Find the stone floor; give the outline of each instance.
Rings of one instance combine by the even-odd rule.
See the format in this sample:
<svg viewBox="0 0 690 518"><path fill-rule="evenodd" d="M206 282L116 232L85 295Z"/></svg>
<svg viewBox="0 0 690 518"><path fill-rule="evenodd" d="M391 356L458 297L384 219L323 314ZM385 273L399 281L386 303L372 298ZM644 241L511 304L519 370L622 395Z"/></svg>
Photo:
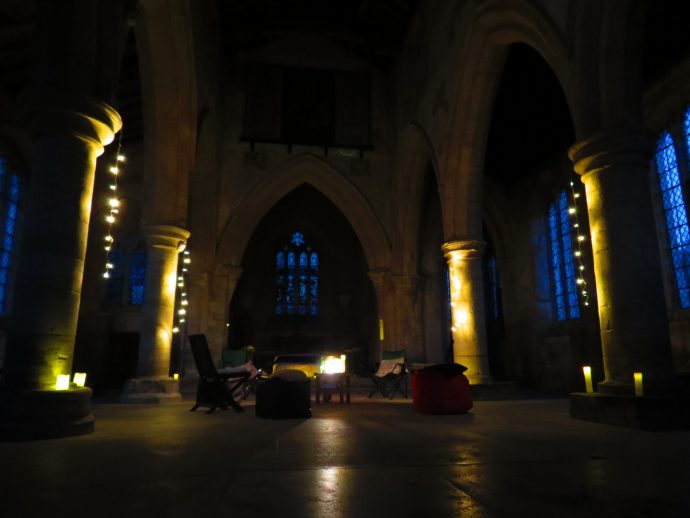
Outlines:
<svg viewBox="0 0 690 518"><path fill-rule="evenodd" d="M470 414L454 416L426 416L415 414L409 401L368 400L359 395L348 406L335 403L313 406L313 418L304 420L267 420L255 418L251 401L245 404L246 412L189 413L190 402L161 406L95 405L97 432L86 436L41 441L0 443L0 517L28 517L278 517L513 517L690 517L690 432L648 432L569 419L566 399L529 399L509 401L478 401Z"/></svg>

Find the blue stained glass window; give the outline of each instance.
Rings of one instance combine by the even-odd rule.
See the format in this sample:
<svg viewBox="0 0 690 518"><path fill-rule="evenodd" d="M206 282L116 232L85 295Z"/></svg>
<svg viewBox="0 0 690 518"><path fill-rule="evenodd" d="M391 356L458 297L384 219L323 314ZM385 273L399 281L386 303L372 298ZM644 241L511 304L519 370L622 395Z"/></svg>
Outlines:
<svg viewBox="0 0 690 518"><path fill-rule="evenodd" d="M300 246L305 243L303 234L300 232L294 232L292 236L291 243L296 246Z"/></svg>
<svg viewBox="0 0 690 518"><path fill-rule="evenodd" d="M576 276L572 246L571 223L569 218L567 196L566 191L562 191L557 200L549 205L548 216L548 233L550 248L552 287L552 294L554 302L555 317L559 320L574 319L580 316L579 300L577 290Z"/></svg>
<svg viewBox="0 0 690 518"><path fill-rule="evenodd" d="M663 132L657 142L656 157L657 172L660 186L668 239L671 251L671 257L675 275L679 303L682 308L690 308L690 234L685 203L682 192L676 152L673 140L669 132ZM685 115L684 124L687 142L690 131L690 109Z"/></svg>
<svg viewBox="0 0 690 518"><path fill-rule="evenodd" d="M0 155L0 219L2 223L0 227L2 234L0 241L0 315L7 315L7 297L9 286L11 265L14 257L16 238L17 220L19 211L18 207L20 194L20 181L18 176L7 171L6 163L4 157Z"/></svg>
<svg viewBox="0 0 690 518"><path fill-rule="evenodd" d="M318 255L306 243L303 233L299 232L292 232L290 240L276 256L276 282L275 315L316 315L318 311Z"/></svg>
<svg viewBox="0 0 690 518"><path fill-rule="evenodd" d="M130 257L129 280L129 303L132 305L140 305L144 303L145 289L145 282L147 259L147 254L145 250L138 250L131 253Z"/></svg>

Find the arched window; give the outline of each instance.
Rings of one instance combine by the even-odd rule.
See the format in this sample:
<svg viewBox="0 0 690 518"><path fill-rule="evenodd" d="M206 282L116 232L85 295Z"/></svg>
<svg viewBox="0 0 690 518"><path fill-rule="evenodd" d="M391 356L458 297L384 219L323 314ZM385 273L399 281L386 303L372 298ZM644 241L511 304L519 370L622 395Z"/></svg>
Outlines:
<svg viewBox="0 0 690 518"><path fill-rule="evenodd" d="M0 218L1 223L0 230L0 315L6 315L8 307L8 295L10 279L10 272L15 254L17 225L19 210L20 182L18 176L8 171L4 157L0 155Z"/></svg>
<svg viewBox="0 0 690 518"><path fill-rule="evenodd" d="M569 319L579 318L580 314L576 275L572 243L571 226L568 209L567 195L564 189L555 201L550 204L548 210L548 234L551 274L551 290L554 303L554 314L557 320L561 321Z"/></svg>
<svg viewBox="0 0 690 518"><path fill-rule="evenodd" d="M678 302L682 308L690 308L690 234L685 201L683 195L676 148L674 140L669 131L663 131L657 142L655 159L665 224L678 297ZM684 121L684 142L686 157L690 144L690 109L685 112Z"/></svg>
<svg viewBox="0 0 690 518"><path fill-rule="evenodd" d="M306 244L303 233L297 231L292 233L290 241L281 250L276 253L276 294L275 315L316 315L318 311L318 253Z"/></svg>

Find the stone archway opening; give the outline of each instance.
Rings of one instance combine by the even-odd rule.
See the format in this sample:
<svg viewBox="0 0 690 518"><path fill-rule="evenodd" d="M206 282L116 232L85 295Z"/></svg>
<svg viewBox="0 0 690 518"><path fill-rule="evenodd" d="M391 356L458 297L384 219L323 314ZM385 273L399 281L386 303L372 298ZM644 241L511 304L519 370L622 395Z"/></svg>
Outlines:
<svg viewBox="0 0 690 518"><path fill-rule="evenodd" d="M349 369L355 372L365 367L376 338L376 297L368 275L367 260L357 235L343 213L320 191L308 184L302 184L280 199L264 216L251 235L242 258L242 273L229 305L229 348L237 348L252 345L256 347L256 364L269 363L275 355L285 353L348 353ZM294 267L288 268L288 254L294 254ZM304 252L307 264L300 269L300 256ZM316 264L311 264L315 253L317 258Z"/></svg>

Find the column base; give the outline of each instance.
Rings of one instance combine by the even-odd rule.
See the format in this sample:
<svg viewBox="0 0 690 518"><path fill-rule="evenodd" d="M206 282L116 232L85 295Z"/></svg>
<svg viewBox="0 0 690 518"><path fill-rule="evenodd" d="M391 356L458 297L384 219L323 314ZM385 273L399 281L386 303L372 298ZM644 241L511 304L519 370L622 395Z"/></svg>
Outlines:
<svg viewBox="0 0 690 518"><path fill-rule="evenodd" d="M0 390L0 440L30 440L56 438L86 434L95 431L95 419L92 413L91 404L92 389L88 388L78 388L66 390L17 390L6 388Z"/></svg>
<svg viewBox="0 0 690 518"><path fill-rule="evenodd" d="M669 396L649 396L617 395L594 393L571 393L570 398L570 417L578 419L606 424L650 430L681 429L690 429L690 396L685 395Z"/></svg>
<svg viewBox="0 0 690 518"><path fill-rule="evenodd" d="M126 380L121 401L124 403L147 404L161 404L178 402L182 400L182 396L179 389L179 381L166 377L143 377Z"/></svg>

